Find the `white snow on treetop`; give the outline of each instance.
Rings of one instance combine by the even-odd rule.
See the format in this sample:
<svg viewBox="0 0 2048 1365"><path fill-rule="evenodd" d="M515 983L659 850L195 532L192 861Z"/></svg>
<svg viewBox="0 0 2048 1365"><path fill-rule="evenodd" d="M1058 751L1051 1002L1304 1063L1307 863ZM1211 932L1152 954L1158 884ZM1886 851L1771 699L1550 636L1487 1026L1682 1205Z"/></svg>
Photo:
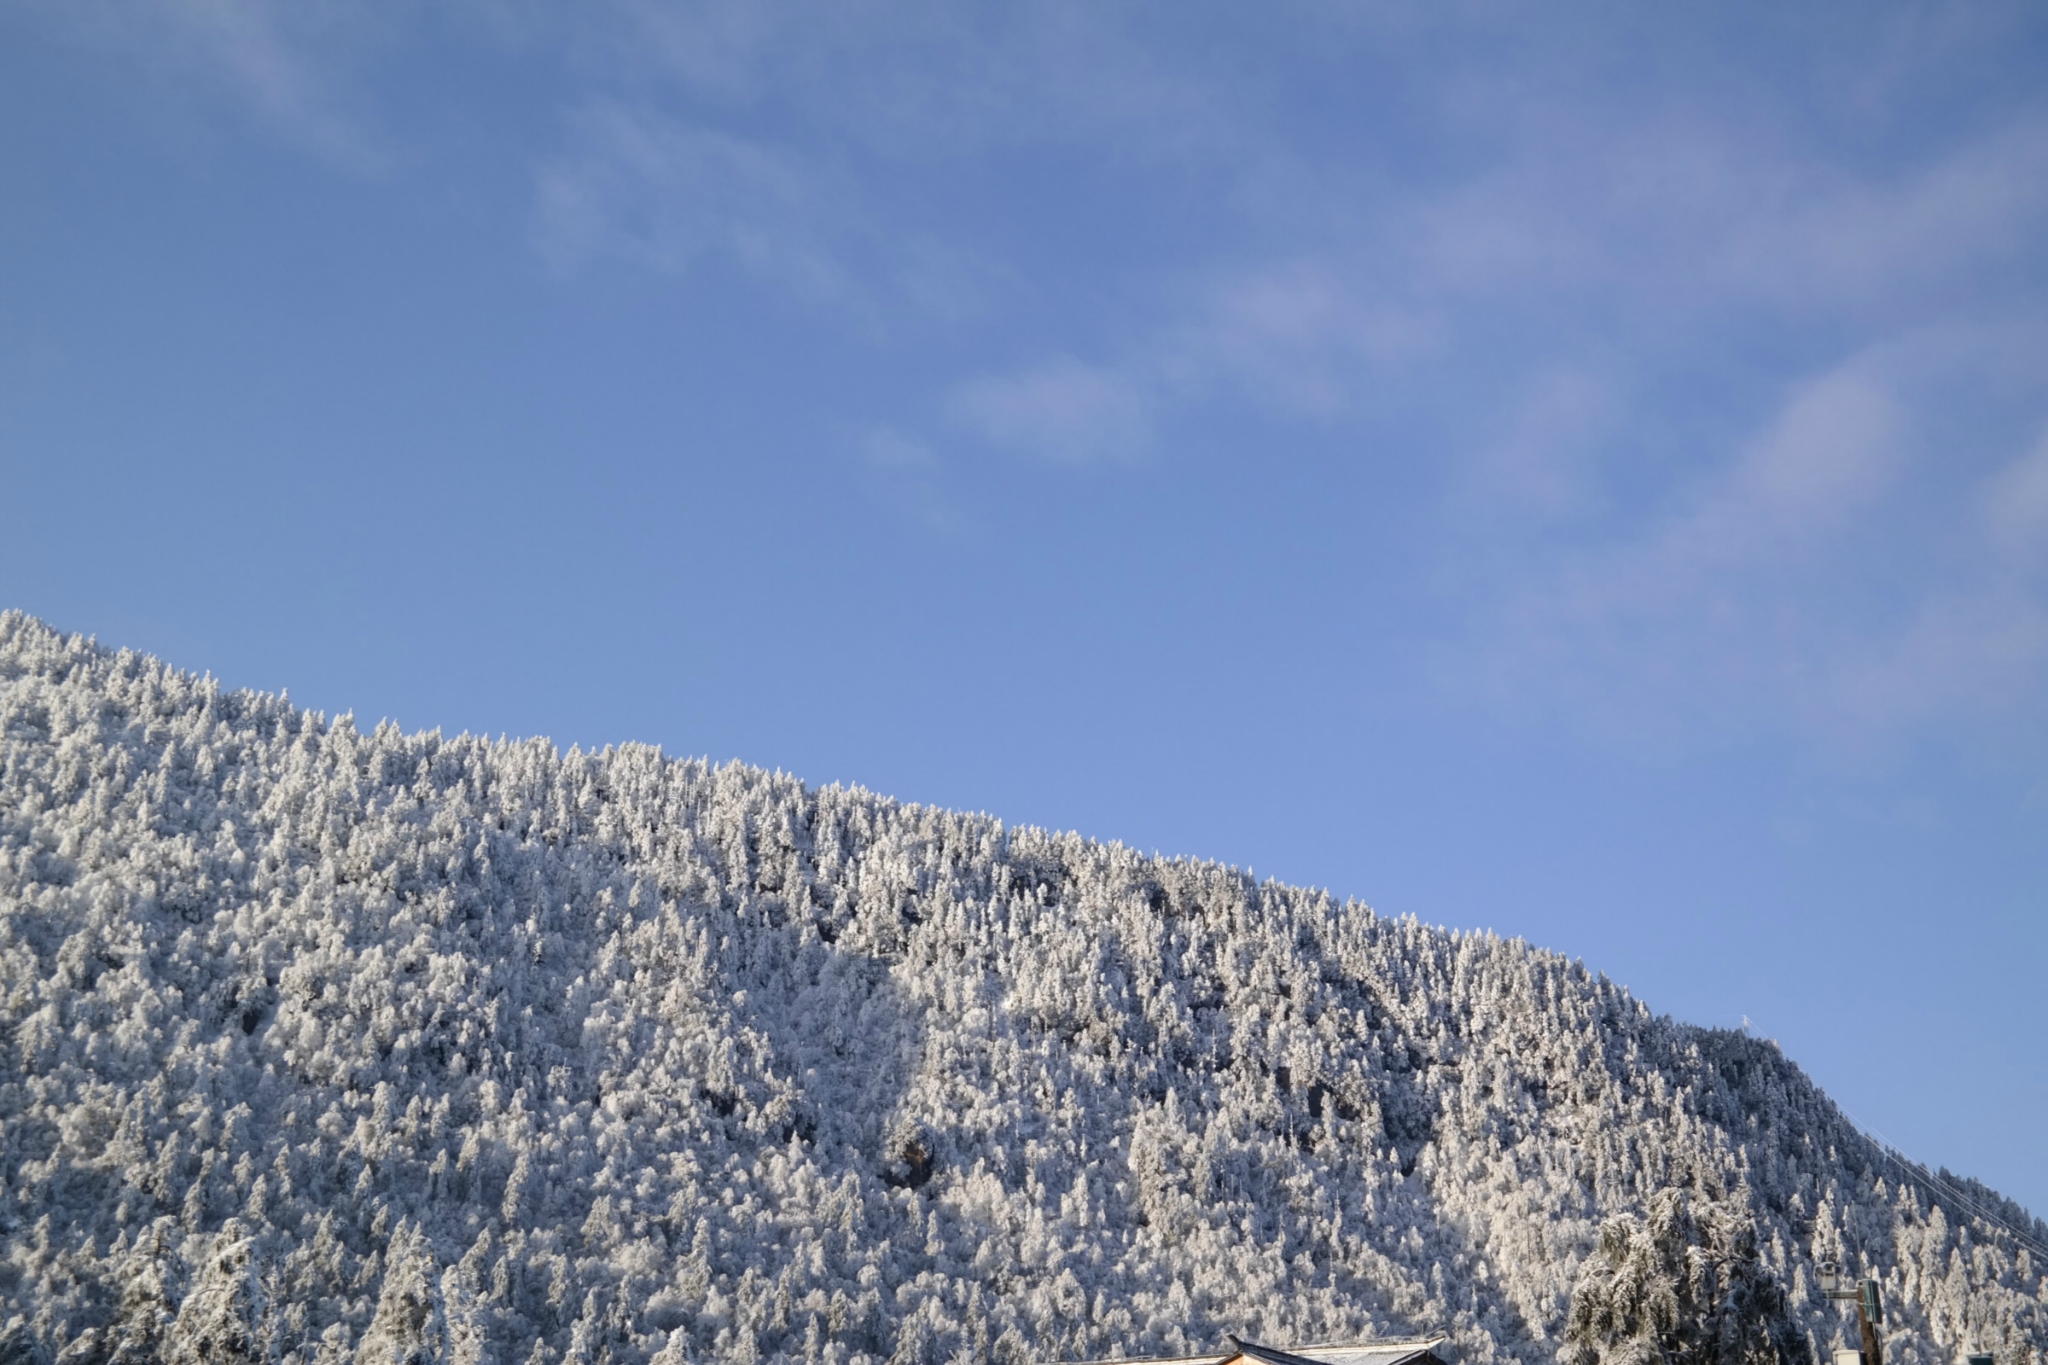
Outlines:
<svg viewBox="0 0 2048 1365"><path fill-rule="evenodd" d="M88 1360L937 1362L1185 1354L1217 1350L1229 1331L1277 1343L1441 1334L1460 1365L1554 1360L1571 1290L1603 1219L1673 1185L1720 1192L1752 1209L1765 1258L1824 1353L1845 1324L1813 1288L1811 1261L1832 1258L1886 1286L1887 1365L1949 1365L1965 1347L2036 1365L2048 1344L2042 1268L2010 1233L1904 1179L1770 1043L1667 1021L1571 960L1492 935L1450 933L1208 865L627 746L598 753L352 726L61 634L14 612L0 617L0 1359ZM2037 1237L2045 1230L1975 1185L1972 1196Z"/></svg>

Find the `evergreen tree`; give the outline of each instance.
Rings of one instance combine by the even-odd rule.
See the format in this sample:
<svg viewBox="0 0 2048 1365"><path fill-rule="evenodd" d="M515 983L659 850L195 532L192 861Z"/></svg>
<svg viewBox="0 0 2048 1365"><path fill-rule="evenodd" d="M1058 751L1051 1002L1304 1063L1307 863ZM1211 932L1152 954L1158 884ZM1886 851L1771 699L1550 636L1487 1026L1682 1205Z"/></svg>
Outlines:
<svg viewBox="0 0 2048 1365"><path fill-rule="evenodd" d="M1921 1365L1993 1343L2003 1365L2042 1365L2048 1281L2011 1228L1898 1172L1773 1045L1665 1020L1573 960L1488 934L1452 933L1241 873L723 764L356 727L0 613L0 1361L259 1359L299 1365L796 1360L865 1365L904 1358L1027 1360L1201 1351L1232 1330L1279 1342L1443 1330L1459 1365L1508 1365L1553 1356L1590 1246L1574 1348L1601 1362L1640 1358L1792 1365L1836 1314L1802 1285L1785 1248L1806 1246L1886 1281L1889 1359ZM1676 1170L1687 1188L1732 1194L1668 1208L1651 1196ZM1644 1218L1600 1238L1604 1216L1647 1207Z"/></svg>
<svg viewBox="0 0 2048 1365"><path fill-rule="evenodd" d="M1695 1202L1675 1188L1654 1195L1644 1217L1621 1213L1602 1225L1595 1254L1587 1263L1573 1295L1566 1326L1567 1365L1811 1365L1811 1349L1792 1318L1784 1291L1759 1260L1754 1223L1746 1211L1710 1197Z"/></svg>
<svg viewBox="0 0 2048 1365"><path fill-rule="evenodd" d="M411 1223L401 1223L389 1245L377 1310L358 1350L358 1365L423 1365L442 1356L443 1322L435 1286L431 1247Z"/></svg>
<svg viewBox="0 0 2048 1365"><path fill-rule="evenodd" d="M269 1357L262 1338L267 1308L255 1243L237 1221L231 1220L212 1240L200 1270L165 1339L161 1358L169 1365L258 1365Z"/></svg>

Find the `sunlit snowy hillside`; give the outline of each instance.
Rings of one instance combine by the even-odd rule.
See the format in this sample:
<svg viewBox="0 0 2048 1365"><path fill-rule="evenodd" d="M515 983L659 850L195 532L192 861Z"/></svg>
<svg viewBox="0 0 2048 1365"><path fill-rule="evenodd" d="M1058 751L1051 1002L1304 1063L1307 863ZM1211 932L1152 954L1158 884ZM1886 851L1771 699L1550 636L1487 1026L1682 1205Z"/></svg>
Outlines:
<svg viewBox="0 0 2048 1365"><path fill-rule="evenodd" d="M1768 1042L1669 1022L1578 964L1516 941L1444 931L1202 864L631 747L597 753L355 727L7 616L0 633L0 1359L659 1361L1015 1361L1208 1348L1229 1330L1280 1343L1442 1329L1464 1365L1555 1360L1566 1303L1601 1220L1674 1183L1745 1200L1818 1348L1836 1345L1844 1320L1812 1290L1815 1250L1885 1283L1888 1365L1949 1365L1965 1346L2038 1365L2048 1338L2042 1270L2010 1233L1902 1174ZM1974 1184L1965 1196L2037 1239L2048 1231Z"/></svg>

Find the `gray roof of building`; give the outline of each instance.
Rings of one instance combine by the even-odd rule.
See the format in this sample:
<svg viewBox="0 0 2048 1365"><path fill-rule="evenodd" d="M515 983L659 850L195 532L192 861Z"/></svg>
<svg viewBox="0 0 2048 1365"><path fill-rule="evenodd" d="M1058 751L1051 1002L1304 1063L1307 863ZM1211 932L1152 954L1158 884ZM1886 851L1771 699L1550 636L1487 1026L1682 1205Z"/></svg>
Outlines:
<svg viewBox="0 0 2048 1365"><path fill-rule="evenodd" d="M1444 1365L1434 1350L1447 1339L1441 1336L1424 1338L1318 1343L1283 1349L1234 1338L1237 1348L1216 1353L1176 1357L1126 1358L1114 1361L1079 1362L1074 1365L1225 1365L1244 1356L1267 1365L1432 1365Z"/></svg>

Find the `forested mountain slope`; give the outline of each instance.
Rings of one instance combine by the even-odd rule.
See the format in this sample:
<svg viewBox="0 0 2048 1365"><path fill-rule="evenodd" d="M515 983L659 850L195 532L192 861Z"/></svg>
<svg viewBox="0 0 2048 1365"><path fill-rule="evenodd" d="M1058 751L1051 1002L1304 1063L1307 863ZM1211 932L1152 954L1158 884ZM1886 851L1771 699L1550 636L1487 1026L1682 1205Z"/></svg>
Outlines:
<svg viewBox="0 0 2048 1365"><path fill-rule="evenodd" d="M629 746L599 753L354 726L97 647L17 613L0 620L0 1357L134 1360L935 1361L1151 1354L1213 1346L1227 1330L1281 1343L1442 1328L1466 1365L1555 1359L1568 1296L1602 1219L1676 1183L1752 1203L1765 1249L1823 1350L1843 1322L1811 1289L1815 1249L1886 1285L1888 1365L1947 1365L1965 1346L2040 1365L2048 1330L2042 1271L2010 1234L1906 1180L1772 1044L1668 1021L1571 960L1491 935L1455 934L1204 865Z"/></svg>

